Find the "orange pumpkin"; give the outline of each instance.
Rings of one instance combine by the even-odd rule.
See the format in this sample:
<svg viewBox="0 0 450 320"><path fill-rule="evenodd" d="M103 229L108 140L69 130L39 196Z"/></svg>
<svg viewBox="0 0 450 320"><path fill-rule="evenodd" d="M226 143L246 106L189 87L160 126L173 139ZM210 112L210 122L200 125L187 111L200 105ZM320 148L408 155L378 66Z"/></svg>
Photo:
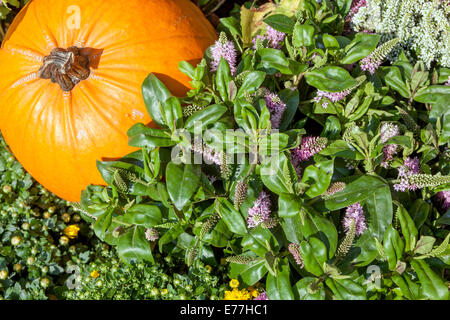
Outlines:
<svg viewBox="0 0 450 320"><path fill-rule="evenodd" d="M138 121L152 125L143 103L141 84L151 71L165 84L174 95L182 96L188 88L189 79L178 70L178 62L184 60L196 63L201 59L204 51L217 37L216 32L198 8L188 0L111 0L103 1L81 0L32 0L18 15L8 30L0 51L0 129L15 156L35 179L55 194L69 201L79 201L81 191L89 184L104 184L96 166L96 160L117 159L135 150L127 145L127 130Z"/></svg>

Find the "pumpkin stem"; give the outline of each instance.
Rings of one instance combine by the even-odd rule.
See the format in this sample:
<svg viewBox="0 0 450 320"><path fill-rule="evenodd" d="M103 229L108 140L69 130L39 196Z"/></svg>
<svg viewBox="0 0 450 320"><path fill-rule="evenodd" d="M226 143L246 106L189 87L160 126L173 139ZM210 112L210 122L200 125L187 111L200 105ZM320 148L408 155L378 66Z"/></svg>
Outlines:
<svg viewBox="0 0 450 320"><path fill-rule="evenodd" d="M63 91L70 91L80 82L88 78L90 74L89 61L88 57L82 55L81 51L78 47L72 46L67 49L57 48L53 49L50 54L44 58L43 63L38 72L38 76L43 79L50 79L54 83L58 83Z"/></svg>

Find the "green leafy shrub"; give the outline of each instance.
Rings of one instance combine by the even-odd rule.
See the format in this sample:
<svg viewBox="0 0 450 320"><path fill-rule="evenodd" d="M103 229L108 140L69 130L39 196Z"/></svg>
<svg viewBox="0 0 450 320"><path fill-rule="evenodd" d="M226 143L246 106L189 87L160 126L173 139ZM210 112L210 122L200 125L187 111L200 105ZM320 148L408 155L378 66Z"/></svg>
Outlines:
<svg viewBox="0 0 450 320"><path fill-rule="evenodd" d="M209 265L203 265L196 269L187 270L183 262L169 256L164 259L157 259L158 263L138 262L130 265L120 262L116 254L111 251L107 251L93 262L82 266L80 270L79 286L74 289L65 291L65 298L72 300L153 300L157 299L168 300L182 300L187 299L191 300L216 299L222 297L224 293L225 267L221 266L213 271Z"/></svg>
<svg viewBox="0 0 450 320"><path fill-rule="evenodd" d="M105 249L100 241L94 237L91 229L72 208L69 203L58 198L50 193L32 179L8 151L5 142L1 138L0 155L0 271L0 297L7 299L46 299L51 296L61 298L60 291L64 289L66 278L70 275L66 272L68 266L87 263L99 252Z"/></svg>
<svg viewBox="0 0 450 320"><path fill-rule="evenodd" d="M269 299L448 299L449 215L444 198L450 187L448 142L450 130L447 104L450 87L443 84L448 80L448 68L426 69L423 62L411 64L402 52L391 66L384 62L399 39L380 44L380 35L363 33L342 35L351 1L284 1L267 3L256 10L248 3L230 17L221 19L221 36L197 67L181 61L180 70L192 78L192 90L183 98L175 98L157 77L150 74L143 84L142 91L148 112L160 130L138 124L129 129L129 145L142 149L116 161L99 162L98 167L108 187L90 186L82 192L81 206L84 219L93 223L96 236L117 248L119 258L128 264L140 261L157 262L156 253L183 260L193 269L205 263L217 268L222 258L229 262L228 274L248 287L263 282Z"/></svg>

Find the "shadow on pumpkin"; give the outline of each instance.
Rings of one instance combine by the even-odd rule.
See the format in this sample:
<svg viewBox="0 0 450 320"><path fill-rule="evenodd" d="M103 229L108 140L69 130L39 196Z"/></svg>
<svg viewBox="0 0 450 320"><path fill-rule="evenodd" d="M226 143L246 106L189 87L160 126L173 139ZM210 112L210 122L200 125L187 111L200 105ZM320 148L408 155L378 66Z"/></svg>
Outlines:
<svg viewBox="0 0 450 320"><path fill-rule="evenodd" d="M99 64L100 62L101 56L103 53L104 49L98 49L87 47L80 49L83 56L87 56L89 59L89 67L93 69L98 69Z"/></svg>

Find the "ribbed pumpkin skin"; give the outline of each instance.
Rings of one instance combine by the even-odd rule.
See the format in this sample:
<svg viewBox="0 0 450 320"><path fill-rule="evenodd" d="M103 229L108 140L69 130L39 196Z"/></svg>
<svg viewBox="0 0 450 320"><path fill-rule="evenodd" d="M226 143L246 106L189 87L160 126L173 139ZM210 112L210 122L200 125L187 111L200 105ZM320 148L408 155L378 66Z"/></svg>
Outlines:
<svg viewBox="0 0 450 320"><path fill-rule="evenodd" d="M24 167L37 181L60 197L70 201L79 201L81 191L89 184L105 184L96 167L96 160L116 159L134 151L127 144L126 132L134 123L141 122L152 125L142 99L141 84L150 72L158 76L174 95L182 96L187 90L189 79L178 70L178 62L184 60L196 63L201 59L204 51L217 37L214 29L196 6L187 0L110 0L104 1L82 0L32 0L18 15L8 31L0 53L0 128L5 139L14 154ZM43 60L55 47L66 48L71 46L86 47L82 50L90 59L91 75L69 92L63 92L58 84L36 77ZM69 18L75 13L73 4L80 9L80 29L72 28L77 21Z"/></svg>

